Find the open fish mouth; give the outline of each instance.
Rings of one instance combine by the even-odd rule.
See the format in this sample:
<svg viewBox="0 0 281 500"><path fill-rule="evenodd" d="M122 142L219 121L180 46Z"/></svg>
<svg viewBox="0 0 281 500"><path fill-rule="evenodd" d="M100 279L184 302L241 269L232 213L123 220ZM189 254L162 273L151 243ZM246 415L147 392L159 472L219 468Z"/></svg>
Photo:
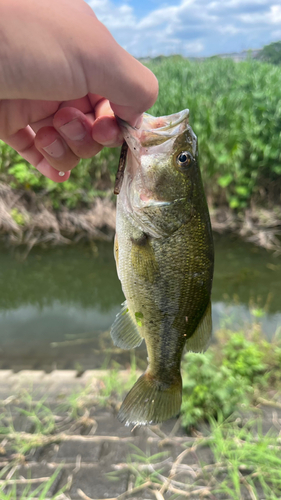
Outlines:
<svg viewBox="0 0 281 500"><path fill-rule="evenodd" d="M165 142L177 136L186 130L189 126L189 109L184 110L174 114L161 117L154 117L144 112L142 123L140 128L133 127L118 117L116 117L117 122L122 132L124 139L128 144L129 148L133 151L139 151L140 147L147 147L156 146Z"/></svg>
<svg viewBox="0 0 281 500"><path fill-rule="evenodd" d="M185 109L177 113L160 117L155 117L144 112L140 128L133 127L129 124L120 118L116 117L117 122L123 135L124 141L121 152L115 184L114 193L119 195L123 181L126 164L128 149L132 155L136 160L138 164L147 156L157 154L168 155L172 148L172 144L176 139L180 135L189 130L190 141L194 154L196 150L196 137L189 124L189 110ZM159 201L159 205L168 204L165 200Z"/></svg>
<svg viewBox="0 0 281 500"><path fill-rule="evenodd" d="M151 132L156 131L159 133L164 132L169 132L169 135L174 135L177 133L174 129L180 125L184 122L187 123L189 116L189 110L185 109L177 113L170 115L159 117L155 117L146 113L144 113L142 122L141 129L146 130Z"/></svg>

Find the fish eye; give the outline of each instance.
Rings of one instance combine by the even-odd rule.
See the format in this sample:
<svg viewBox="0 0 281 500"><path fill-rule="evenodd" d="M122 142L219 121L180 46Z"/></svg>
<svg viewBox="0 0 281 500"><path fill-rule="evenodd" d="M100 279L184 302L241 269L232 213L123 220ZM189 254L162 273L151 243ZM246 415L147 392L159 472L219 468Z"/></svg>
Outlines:
<svg viewBox="0 0 281 500"><path fill-rule="evenodd" d="M178 155L176 159L177 165L179 165L181 167L186 167L190 165L193 161L194 159L190 152L186 151L183 151Z"/></svg>

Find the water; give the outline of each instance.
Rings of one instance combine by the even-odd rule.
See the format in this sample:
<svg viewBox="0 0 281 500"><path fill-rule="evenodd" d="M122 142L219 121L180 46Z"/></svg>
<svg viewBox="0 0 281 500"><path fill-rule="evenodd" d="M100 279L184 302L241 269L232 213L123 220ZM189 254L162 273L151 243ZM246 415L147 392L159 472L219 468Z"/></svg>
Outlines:
<svg viewBox="0 0 281 500"><path fill-rule="evenodd" d="M130 353L113 347L108 331L124 299L116 271L111 244L105 243L46 249L33 249L24 261L22 250L0 250L0 280L2 292L0 299L0 368L26 369L30 368L50 370L54 367L68 369L97 369L113 360L124 366L130 361ZM264 250L230 237L215 237L216 259L213 293L213 313L214 331L223 325L239 328L252 321L254 316L258 317L267 336L271 338L281 325L281 257L276 257ZM145 360L145 347L141 346L136 352L140 360Z"/></svg>

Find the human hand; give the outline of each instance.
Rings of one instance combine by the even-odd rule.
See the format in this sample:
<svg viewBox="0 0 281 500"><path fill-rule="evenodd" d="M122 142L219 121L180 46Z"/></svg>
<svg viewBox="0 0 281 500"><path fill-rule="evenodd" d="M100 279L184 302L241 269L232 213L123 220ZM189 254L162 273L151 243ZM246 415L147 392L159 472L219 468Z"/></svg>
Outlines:
<svg viewBox="0 0 281 500"><path fill-rule="evenodd" d="M107 30L98 20L90 7L82 0L40 0L39 5L37 0L2 0L0 6L0 138L16 150L45 176L57 182L68 180L71 169L78 164L80 159L94 156L105 146L114 146L122 144L122 137L113 113L136 126L143 112L156 101L158 89L156 77L145 67L120 47ZM59 172L66 172L62 178Z"/></svg>

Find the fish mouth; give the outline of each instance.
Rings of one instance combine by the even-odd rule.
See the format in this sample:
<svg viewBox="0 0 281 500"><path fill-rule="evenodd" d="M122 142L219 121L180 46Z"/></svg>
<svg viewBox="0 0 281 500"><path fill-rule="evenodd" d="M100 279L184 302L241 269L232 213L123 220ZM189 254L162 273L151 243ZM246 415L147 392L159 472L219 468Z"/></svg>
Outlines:
<svg viewBox="0 0 281 500"><path fill-rule="evenodd" d="M122 132L124 139L128 144L131 150L140 149L136 147L137 144L143 147L147 147L156 146L174 138L189 128L189 110L185 109L177 113L160 117L154 117L144 112L140 128L133 127L122 119L116 116L116 120Z"/></svg>
<svg viewBox="0 0 281 500"><path fill-rule="evenodd" d="M152 131L150 132L156 131L159 133L164 132L168 132L169 135L174 135L175 132L174 129L181 124L183 124L183 122L188 123L189 115L189 109L186 109L179 112L173 114L160 117L155 117L149 114L145 113L143 114L143 118L141 126L142 130Z"/></svg>

